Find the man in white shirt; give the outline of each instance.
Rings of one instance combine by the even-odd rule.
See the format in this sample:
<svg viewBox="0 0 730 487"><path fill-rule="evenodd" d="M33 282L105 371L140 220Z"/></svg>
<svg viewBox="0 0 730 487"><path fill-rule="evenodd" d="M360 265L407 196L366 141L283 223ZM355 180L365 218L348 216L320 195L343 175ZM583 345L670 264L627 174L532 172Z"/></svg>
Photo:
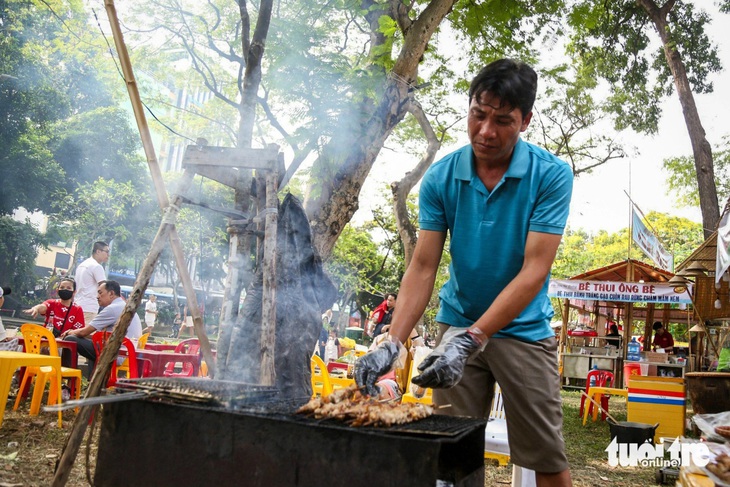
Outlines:
<svg viewBox="0 0 730 487"><path fill-rule="evenodd" d="M86 337L97 331L111 331L121 315L126 303L121 297L121 290L118 282L111 280L104 280L99 283L97 293L98 305L104 308L92 321L83 328L65 331L60 337L64 339L77 342L77 353L86 358L89 364L88 372L90 376L95 364L97 356L91 339ZM141 321L135 312L126 333L126 337L136 343L142 334Z"/></svg>
<svg viewBox="0 0 730 487"><path fill-rule="evenodd" d="M152 294L147 302L145 306L145 323L146 327L143 331L143 333L152 333L156 321L156 317L158 313L156 301L157 299L155 294Z"/></svg>
<svg viewBox="0 0 730 487"><path fill-rule="evenodd" d="M92 256L81 263L77 268L75 274L75 279L77 287L75 298L75 303L82 307L84 314L85 323L91 323L98 313L99 305L97 301L97 289L100 282L106 279L105 271L102 265L108 261L109 257L110 247L104 242L98 241L93 244Z"/></svg>

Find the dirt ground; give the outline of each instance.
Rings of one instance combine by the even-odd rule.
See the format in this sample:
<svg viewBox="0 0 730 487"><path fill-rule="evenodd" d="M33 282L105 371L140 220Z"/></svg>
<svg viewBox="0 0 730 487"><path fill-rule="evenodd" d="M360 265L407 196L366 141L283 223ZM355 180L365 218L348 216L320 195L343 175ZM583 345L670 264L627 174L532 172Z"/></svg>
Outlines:
<svg viewBox="0 0 730 487"><path fill-rule="evenodd" d="M57 462L60 458L75 415L73 411L64 412L63 429L58 428L55 413L41 413L34 417L29 416L27 401L16 411L12 411L13 398L9 398L2 426L0 430L0 487L47 486L51 484ZM87 486L91 484L86 480L85 460L87 448L86 438L81 448L75 465L69 478L67 486ZM91 446L91 464L95 460L96 442Z"/></svg>
<svg viewBox="0 0 730 487"><path fill-rule="evenodd" d="M29 417L27 400L18 411L12 411L13 396L8 401L3 424L0 428L0 487L47 486L51 484L56 463L60 458L75 415L73 410L64 412L63 430L56 427L55 414L42 412L39 416ZM654 469L609 467L604 450L610 440L606 422L589 423L583 427L578 417L579 395L575 392L563 392L564 414L564 431L567 453L575 486L645 486L654 485ZM67 485L72 486L86 486L91 485L87 480L87 464L92 477L96 456L96 441L92 442L87 462L88 431L78 455ZM485 487L511 484L512 464L501 467L489 462L485 470ZM625 419L625 404L615 398L610 400L611 413L621 420Z"/></svg>

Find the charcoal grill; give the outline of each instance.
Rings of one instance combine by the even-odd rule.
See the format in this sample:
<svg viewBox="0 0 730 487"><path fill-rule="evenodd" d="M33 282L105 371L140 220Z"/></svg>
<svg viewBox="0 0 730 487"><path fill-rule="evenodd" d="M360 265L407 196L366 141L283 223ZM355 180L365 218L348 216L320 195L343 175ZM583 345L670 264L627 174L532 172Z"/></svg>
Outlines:
<svg viewBox="0 0 730 487"><path fill-rule="evenodd" d="M283 486L319 487L323 485L352 487L393 486L451 486L468 487L484 485L483 455L484 421L477 419L437 416L394 427L352 427L338 420L312 418L293 413L308 399L282 399L270 388L230 382L205 380L156 379L152 384L142 379L122 386L130 390L143 390L154 387L168 391L146 399L136 399L104 405L94 484L100 486L150 485L163 486L208 485ZM186 402L186 394L194 398Z"/></svg>

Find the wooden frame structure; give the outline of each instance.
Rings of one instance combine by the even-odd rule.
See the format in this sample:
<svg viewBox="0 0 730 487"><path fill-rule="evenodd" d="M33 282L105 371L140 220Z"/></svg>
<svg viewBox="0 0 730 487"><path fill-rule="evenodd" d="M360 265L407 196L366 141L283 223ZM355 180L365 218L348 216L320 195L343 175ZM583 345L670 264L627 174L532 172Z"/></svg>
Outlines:
<svg viewBox="0 0 730 487"><path fill-rule="evenodd" d="M128 53L121 30L114 0L105 0L105 6L113 33L116 49L162 214L161 223L147 256L139 272L125 307L106 346L97 361L97 365L84 398L98 396L102 390L130 323L140 303L167 240L173 253L193 320L195 332L199 340L203 357L212 376L215 362L207 337L180 240L175 225L178 213L185 199L184 195L191 184L196 172L236 188L241 181L236 168L255 169L260 188L266 188L255 195L259 200L258 208L263 210L263 262L264 286L262 335L266 338L273 337L275 332L275 253L278 198L279 168L283 166L283 158L278 155L278 147L273 146L262 150L219 148L207 148L202 145L189 147L186 152L187 166L176 192L169 200L166 191ZM80 408L56 469L52 486L62 486L66 484L95 405ZM274 384L274 348L263 350L260 384L269 385Z"/></svg>

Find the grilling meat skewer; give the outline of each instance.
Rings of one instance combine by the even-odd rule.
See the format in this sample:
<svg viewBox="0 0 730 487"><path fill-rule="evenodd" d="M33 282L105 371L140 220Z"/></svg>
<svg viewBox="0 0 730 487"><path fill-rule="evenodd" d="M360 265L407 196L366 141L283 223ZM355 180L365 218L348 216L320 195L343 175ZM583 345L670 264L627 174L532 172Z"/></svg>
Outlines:
<svg viewBox="0 0 730 487"><path fill-rule="evenodd" d="M299 409L296 413L312 416L318 419L336 419L345 421L354 426L389 426L407 423L428 417L433 413L433 407L416 403L408 403L404 404L388 402L381 402L376 399L365 396L354 386L346 388L337 390L327 396L313 398Z"/></svg>

